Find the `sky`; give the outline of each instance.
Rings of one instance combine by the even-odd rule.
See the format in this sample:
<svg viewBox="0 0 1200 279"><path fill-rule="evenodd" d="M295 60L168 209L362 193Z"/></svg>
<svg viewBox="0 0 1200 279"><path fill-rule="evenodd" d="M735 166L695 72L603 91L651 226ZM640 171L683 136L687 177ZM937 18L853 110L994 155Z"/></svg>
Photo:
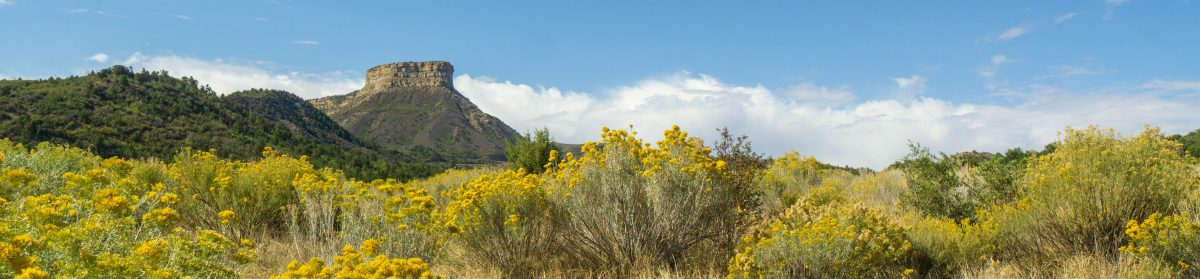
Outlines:
<svg viewBox="0 0 1200 279"><path fill-rule="evenodd" d="M774 156L793 150L835 164L881 168L905 155L909 141L940 151L1002 151L1013 147L1038 148L1057 139L1063 128L1096 125L1132 135L1148 125L1173 134L1200 129L1200 4L1188 0L1006 1L837 1L832 3L789 1L285 1L58 1L0 0L0 79L79 75L118 64L194 77L223 94L250 88L284 89L306 98L348 93L361 87L366 69L379 64L403 61L445 60L455 64L455 87L481 108L522 132L544 127L563 143L597 140L601 126L632 127L650 140L674 124L710 140L720 126L750 137L757 150Z"/></svg>

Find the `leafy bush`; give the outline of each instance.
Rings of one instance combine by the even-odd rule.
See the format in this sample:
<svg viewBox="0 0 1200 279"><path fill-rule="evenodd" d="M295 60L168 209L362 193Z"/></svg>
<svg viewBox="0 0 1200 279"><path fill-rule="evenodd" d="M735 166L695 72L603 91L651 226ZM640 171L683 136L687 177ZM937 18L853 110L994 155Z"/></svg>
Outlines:
<svg viewBox="0 0 1200 279"><path fill-rule="evenodd" d="M528 134L524 137L518 137L505 148L505 153L507 157L509 166L512 170L525 169L528 173L537 174L545 172L547 163L557 161L559 152L558 148L552 138L550 137L548 129L539 129L533 134Z"/></svg>
<svg viewBox="0 0 1200 279"><path fill-rule="evenodd" d="M974 212L975 206L967 196L969 191L967 186L960 177L957 171L960 166L956 161L944 154L933 155L927 148L916 145L910 145L911 152L902 161L896 164L904 171L908 187L908 191L901 195L900 200L904 205L930 215L959 219L970 217Z"/></svg>
<svg viewBox="0 0 1200 279"><path fill-rule="evenodd" d="M847 205L836 200L812 201L805 199L788 210L781 219L767 224L755 233L745 238L729 265L729 278L887 278L908 277L914 270L906 267L912 246L905 238L904 230L876 211L855 205Z"/></svg>

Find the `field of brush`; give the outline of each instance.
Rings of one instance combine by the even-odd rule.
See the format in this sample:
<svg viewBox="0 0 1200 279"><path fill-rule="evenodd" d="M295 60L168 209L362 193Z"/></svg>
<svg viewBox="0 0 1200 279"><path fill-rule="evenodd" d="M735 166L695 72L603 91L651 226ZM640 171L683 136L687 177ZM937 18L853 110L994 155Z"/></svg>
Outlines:
<svg viewBox="0 0 1200 279"><path fill-rule="evenodd" d="M184 149L169 162L153 159L100 158L85 150L51 144L29 146L0 142L0 278L392 278L580 278L1167 278L1200 276L1200 173L1197 160L1183 151L1183 145L1152 128L1127 137L1099 128L1067 129L1046 150L944 155L914 145L911 153L883 171L835 167L796 153L769 159L753 152L747 142L726 136L709 144L677 128L665 131L660 142L647 142L631 131L605 129L598 142L584 145L581 152L565 153L531 142L509 148L513 165L451 170L426 179L358 181L335 169L315 169L305 157L286 156L268 148L257 161L225 161L218 152Z"/></svg>

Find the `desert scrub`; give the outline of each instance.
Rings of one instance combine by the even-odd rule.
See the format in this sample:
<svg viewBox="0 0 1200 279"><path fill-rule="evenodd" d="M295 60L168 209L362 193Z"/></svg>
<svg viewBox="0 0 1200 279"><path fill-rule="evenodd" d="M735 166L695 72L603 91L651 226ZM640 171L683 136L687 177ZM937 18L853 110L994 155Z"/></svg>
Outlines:
<svg viewBox="0 0 1200 279"><path fill-rule="evenodd" d="M369 239L362 243L358 249L348 245L342 249L342 254L334 257L330 266L326 266L324 261L319 258L313 258L305 263L293 261L287 266L287 270L281 274L269 276L273 279L289 279L293 278L316 279L349 278L381 278L441 278L431 273L427 264L418 258L391 258L378 252L378 244L375 240Z"/></svg>
<svg viewBox="0 0 1200 279"><path fill-rule="evenodd" d="M289 217L289 231L298 252L300 246L316 249L317 256L328 258L338 253L337 247L349 243L359 243L371 238L378 252L386 255L423 258L427 263L435 261L445 240L443 231L431 217L436 207L434 199L423 190L390 179L373 181L368 183L347 179L339 173L325 169L298 175L292 182L299 203L288 205Z"/></svg>
<svg viewBox="0 0 1200 279"><path fill-rule="evenodd" d="M296 158L276 153L272 148L265 148L261 160L252 162L229 161L218 158L212 151L193 151L186 149L175 157L175 161L169 165L167 185L181 197L178 208L183 214L185 223L190 226L209 228L225 227L235 233L254 233L267 230L282 231L286 224L282 208L295 201L290 182L296 174L313 171L306 157ZM237 220L220 218L220 212L231 211L237 214Z"/></svg>
<svg viewBox="0 0 1200 279"><path fill-rule="evenodd" d="M560 247L568 257L567 264L583 269L625 274L635 269L650 268L680 268L687 263L686 256L705 243L716 241L736 228L731 227L747 208L739 208L737 200L747 195L737 192L750 190L729 182L729 173L725 162L714 158L700 139L690 137L677 126L664 132L664 139L653 145L638 138L633 131L603 129L602 142L584 144L580 158L569 155L548 175L548 187L555 211L554 220ZM720 248L720 251L705 251L702 260L710 260L729 251Z"/></svg>
<svg viewBox="0 0 1200 279"><path fill-rule="evenodd" d="M913 213L903 217L909 224L905 232L908 240L912 243L915 266L922 273L928 276L946 277L957 273L961 270L971 270L980 268L994 258L997 249L995 241L999 228L988 211L980 211L975 218L966 218L959 220L950 219L945 217L923 216Z"/></svg>
<svg viewBox="0 0 1200 279"><path fill-rule="evenodd" d="M1156 260L1190 276L1200 275L1200 231L1200 223L1181 215L1166 216L1156 213L1140 222L1132 220L1127 223L1125 232L1130 239L1129 244L1121 247L1121 251L1135 257Z"/></svg>
<svg viewBox="0 0 1200 279"><path fill-rule="evenodd" d="M1197 180L1192 169L1179 154L1179 143L1165 139L1158 129L1148 128L1137 136L1124 138L1118 136L1111 130L1102 130L1091 127L1083 130L1069 129L1065 131L1054 152L1031 160L1022 182L1030 195L1013 203L1025 204L1009 214L997 215L997 222L1001 223L1001 244L1006 256L1049 264L1058 256L1085 253L1116 255L1117 249L1130 239L1125 232L1128 220L1142 220L1155 213L1174 214L1188 191L1196 187Z"/></svg>
<svg viewBox="0 0 1200 279"><path fill-rule="evenodd" d="M759 190L762 194L762 203L764 215L777 215L791 206L802 197L810 189L820 187L822 179L829 171L821 168L820 163L812 156L803 156L793 150L774 160L771 165L767 167L758 183Z"/></svg>
<svg viewBox="0 0 1200 279"><path fill-rule="evenodd" d="M178 196L161 183L153 183L139 175L149 168L162 168L161 164L122 160L118 158L100 159L81 150L41 144L35 151L6 150L4 172L0 182L6 186L0 201L0 241L0 277L11 278L34 277L38 275L71 278L126 278L130 277L175 278L184 277L235 278L239 267L255 258L253 247L241 244L217 232L203 229L191 230L180 227L180 214L174 207L179 200ZM50 149L56 158L66 158L51 168L36 162ZM48 178L47 173L60 175L56 180Z"/></svg>
<svg viewBox="0 0 1200 279"><path fill-rule="evenodd" d="M485 175L466 184L451 194L455 197L437 216L447 233L452 235L454 243L460 247L459 263L471 266L497 269L509 276L525 277L544 269L553 259L552 225L549 221L552 206L543 187L544 180L537 175L528 174L521 170Z"/></svg>
<svg viewBox="0 0 1200 279"><path fill-rule="evenodd" d="M913 246L905 239L904 230L877 211L832 198L822 202L813 201L806 198L792 207L778 220L766 224L754 233L744 238L736 254L730 261L728 278L893 278L910 276L915 270L906 267Z"/></svg>

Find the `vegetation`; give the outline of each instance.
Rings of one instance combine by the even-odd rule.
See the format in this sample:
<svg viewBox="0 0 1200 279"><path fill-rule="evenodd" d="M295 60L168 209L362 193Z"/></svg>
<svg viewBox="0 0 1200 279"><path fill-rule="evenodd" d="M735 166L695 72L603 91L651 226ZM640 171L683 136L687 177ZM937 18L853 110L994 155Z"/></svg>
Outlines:
<svg viewBox="0 0 1200 279"><path fill-rule="evenodd" d="M508 159L508 164L511 170L523 169L529 173L538 174L545 172L548 163L557 161L559 159L557 155L561 153L555 142L550 136L548 129L543 128L535 131L533 134L528 134L524 137L518 137L505 147L505 154Z"/></svg>
<svg viewBox="0 0 1200 279"><path fill-rule="evenodd" d="M1200 163L1182 151L1185 145L1151 128L1131 137L1096 128L1066 129L1051 151L1031 152L936 154L919 147L888 170L877 171L833 167L795 152L765 160L743 139L724 134L711 147L675 126L652 144L628 129L604 130L599 142L584 144L579 153L545 152L544 173L494 167L453 170L425 179L402 182L394 179L360 180L334 169L316 166L307 158L264 147L252 160L227 160L210 151L181 149L165 160L106 158L67 145L43 143L31 149L13 141L0 140L0 230L0 278L21 277L285 278L582 277L871 278L1167 278L1200 276Z"/></svg>
<svg viewBox="0 0 1200 279"><path fill-rule="evenodd" d="M295 156L310 155L317 166L335 166L353 177L364 179L387 178L405 179L430 176L445 168L444 164L406 163L415 161L408 155L382 149L355 138L322 113L292 94L273 90L252 90L219 96L192 78L173 78L166 72L135 72L123 66L115 66L86 76L40 80L0 80L0 125L0 137L30 146L43 142L59 143L86 149L104 157L172 159L184 147L206 150L213 149L224 158L243 160L255 159L265 146L277 147L278 151Z"/></svg>

